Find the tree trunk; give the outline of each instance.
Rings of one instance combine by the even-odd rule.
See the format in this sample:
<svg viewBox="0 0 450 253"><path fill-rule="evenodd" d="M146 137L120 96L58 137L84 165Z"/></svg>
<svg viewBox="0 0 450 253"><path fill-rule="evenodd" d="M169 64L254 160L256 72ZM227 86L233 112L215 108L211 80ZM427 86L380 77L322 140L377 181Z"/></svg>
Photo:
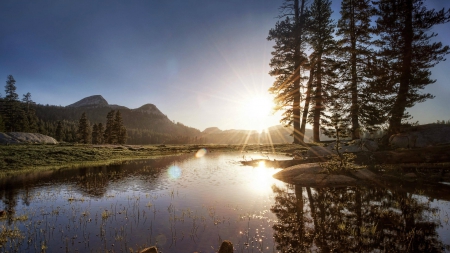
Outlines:
<svg viewBox="0 0 450 253"><path fill-rule="evenodd" d="M315 102L316 102L314 110L313 134L313 141L316 142L320 142L320 116L322 108L322 90L321 75L322 69L321 55L319 55L317 61L317 81L315 93Z"/></svg>
<svg viewBox="0 0 450 253"><path fill-rule="evenodd" d="M315 67L315 65L312 65L310 70L310 74L307 86L305 102L304 106L303 111L301 126L300 131L302 135L301 138L303 139L300 139L304 142L305 131L307 118L308 117L309 107L311 97L312 83L314 79Z"/></svg>
<svg viewBox="0 0 450 253"><path fill-rule="evenodd" d="M350 27L351 53L351 94L352 98L351 103L351 110L352 132L352 140L360 138L359 133L359 127L360 129L358 116L359 110L358 99L357 76L357 56L356 45L355 22L354 18L355 14L354 12L355 4L356 3L352 2L351 7Z"/></svg>
<svg viewBox="0 0 450 253"><path fill-rule="evenodd" d="M389 136L396 133L400 131L401 124L404 114L407 102L407 97L409 90L411 74L412 52L413 31L412 26L412 17L413 5L411 0L406 0L404 6L401 7L405 9L405 26L402 32L402 36L404 40L403 53L402 65L399 90L393 107L391 111L391 117L389 121L389 125L388 134Z"/></svg>
<svg viewBox="0 0 450 253"><path fill-rule="evenodd" d="M300 86L301 66L303 62L301 51L301 46L303 43L302 39L303 31L303 16L305 0L302 0L301 6L299 9L299 0L294 0L295 17L295 21L298 27L298 42L295 46L295 60L294 65L296 73L294 73L295 79L293 85L293 98L293 127L294 131L293 135L295 144L304 144L304 132L301 131L300 117L301 111L300 107L301 99Z"/></svg>

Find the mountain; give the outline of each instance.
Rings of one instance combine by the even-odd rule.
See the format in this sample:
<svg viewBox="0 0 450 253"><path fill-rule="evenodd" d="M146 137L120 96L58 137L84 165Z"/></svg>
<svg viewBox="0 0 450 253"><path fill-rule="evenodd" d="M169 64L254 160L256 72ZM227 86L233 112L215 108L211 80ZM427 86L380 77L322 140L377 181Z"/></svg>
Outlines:
<svg viewBox="0 0 450 253"><path fill-rule="evenodd" d="M68 107L100 107L109 106L108 102L100 95L94 95L82 99L74 103L67 106Z"/></svg>
<svg viewBox="0 0 450 253"><path fill-rule="evenodd" d="M128 131L128 139L127 143L132 144L172 143L174 144L198 142L204 141L200 138L201 132L197 129L186 126L181 123L177 123L171 120L165 115L153 104L146 104L136 109L132 109L119 105L111 105L100 95L94 95L82 99L65 107L48 105L36 105L36 114L40 121L40 131L54 137L56 133L56 126L58 121L64 122L65 126L71 125L71 133L65 133L68 136L66 141L71 141L76 138L76 129L73 130L84 111L91 125L101 123L105 126L107 113L112 110L120 110L123 120L124 125Z"/></svg>

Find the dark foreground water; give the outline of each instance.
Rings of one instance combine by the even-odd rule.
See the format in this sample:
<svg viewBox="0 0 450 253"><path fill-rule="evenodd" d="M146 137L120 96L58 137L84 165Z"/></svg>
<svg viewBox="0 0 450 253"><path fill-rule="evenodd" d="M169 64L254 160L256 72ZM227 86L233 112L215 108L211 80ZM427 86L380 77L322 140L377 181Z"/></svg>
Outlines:
<svg viewBox="0 0 450 253"><path fill-rule="evenodd" d="M134 252L146 246L156 245L161 252L216 252L222 240L232 240L236 252L442 252L449 251L450 237L449 228L450 196L435 194L425 196L437 186L418 188L398 187L387 188L367 185L362 187L321 188L317 189L286 184L270 177L279 170L262 166L256 168L240 165L239 161L243 159L260 158L259 154L239 153L209 153L203 156L187 155L133 162L117 165L31 174L0 181L1 196L0 241L2 252ZM282 156L269 155L269 159L289 159Z"/></svg>

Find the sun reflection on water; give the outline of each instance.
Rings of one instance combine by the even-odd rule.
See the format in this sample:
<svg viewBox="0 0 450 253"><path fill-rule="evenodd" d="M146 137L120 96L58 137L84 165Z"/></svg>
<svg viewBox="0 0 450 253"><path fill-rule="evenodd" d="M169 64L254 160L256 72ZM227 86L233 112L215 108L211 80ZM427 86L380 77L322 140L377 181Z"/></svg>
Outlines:
<svg viewBox="0 0 450 253"><path fill-rule="evenodd" d="M277 180L272 177L273 174L279 171L279 169L269 168L271 167L266 167L266 165L265 161L258 161L258 166L253 168L251 173L251 177L252 179L250 184L249 185L250 188L255 191L260 193L264 193L271 190L270 186L275 183L276 183Z"/></svg>

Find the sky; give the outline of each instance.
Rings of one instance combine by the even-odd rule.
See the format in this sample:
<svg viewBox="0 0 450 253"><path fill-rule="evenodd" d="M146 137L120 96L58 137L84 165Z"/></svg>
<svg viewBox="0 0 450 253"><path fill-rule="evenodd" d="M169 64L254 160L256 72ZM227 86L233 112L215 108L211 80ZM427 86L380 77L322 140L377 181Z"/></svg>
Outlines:
<svg viewBox="0 0 450 253"><path fill-rule="evenodd" d="M172 0L168 1L146 0L121 1L117 0L104 1L90 0L43 0L39 1L1 0L0 5L0 78L12 74L16 81L17 93L21 96L29 91L36 103L66 106L90 95L101 95L110 103L136 108L148 103L154 104L172 120L202 130L208 127L218 127L222 129L256 129L279 124L280 113L272 115L266 105L257 101L271 100L271 96L267 91L274 81L268 74L273 42L266 39L269 31L275 25L282 0ZM437 97L409 109L416 122L429 123L439 120L450 120L448 111L450 92L449 78L450 60L441 63L432 69L432 77L438 81L423 90ZM436 39L450 46L450 23L433 28L439 35ZM450 8L450 1L428 0L427 5L434 8ZM340 1L335 0L332 5L335 21L339 18Z"/></svg>

